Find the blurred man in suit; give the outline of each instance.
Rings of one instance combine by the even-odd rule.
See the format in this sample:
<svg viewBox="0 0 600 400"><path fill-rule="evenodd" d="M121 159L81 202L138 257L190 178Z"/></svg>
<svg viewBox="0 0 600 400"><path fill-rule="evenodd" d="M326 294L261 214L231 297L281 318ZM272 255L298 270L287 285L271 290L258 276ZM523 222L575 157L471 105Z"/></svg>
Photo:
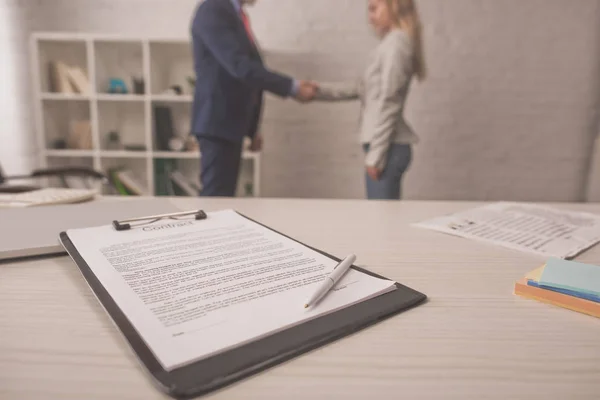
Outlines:
<svg viewBox="0 0 600 400"><path fill-rule="evenodd" d="M257 0L205 0L198 6L192 25L192 31L196 84L192 116L192 128L199 141L201 154L201 166L202 196L235 196L245 136L251 138L251 151L261 151L262 139L259 129L263 100L263 91L268 91L282 98L292 97L301 102L309 101L316 95L316 87L310 82L295 80L285 75L268 70L263 62L243 6L254 4Z"/></svg>

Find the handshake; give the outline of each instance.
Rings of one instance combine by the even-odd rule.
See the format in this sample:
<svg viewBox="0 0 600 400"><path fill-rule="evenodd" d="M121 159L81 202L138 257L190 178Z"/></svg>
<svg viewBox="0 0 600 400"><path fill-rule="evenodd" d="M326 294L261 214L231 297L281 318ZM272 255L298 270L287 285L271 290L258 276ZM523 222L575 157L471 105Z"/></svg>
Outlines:
<svg viewBox="0 0 600 400"><path fill-rule="evenodd" d="M314 100L319 88L318 84L316 82L301 80L299 83L298 89L295 98L298 102L302 103L306 103Z"/></svg>

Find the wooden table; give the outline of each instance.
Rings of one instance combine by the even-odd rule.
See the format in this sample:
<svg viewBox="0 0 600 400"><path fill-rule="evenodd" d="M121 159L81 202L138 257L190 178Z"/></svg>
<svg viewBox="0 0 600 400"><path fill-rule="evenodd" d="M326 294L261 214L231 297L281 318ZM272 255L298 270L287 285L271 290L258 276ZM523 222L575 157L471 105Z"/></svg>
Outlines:
<svg viewBox="0 0 600 400"><path fill-rule="evenodd" d="M544 261L538 257L409 226L413 222L479 205L475 203L422 202L374 202L329 200L203 199L172 199L179 208L213 210L231 207L294 237L342 257L353 251L358 257L357 263L429 295L428 303L361 332L205 397L219 399L442 399L598 399L600 395L600 319L513 296L513 282ZM60 257L0 265L0 400L52 399L73 400L110 399L166 399L152 384L69 258ZM600 245L577 259L600 264ZM600 212L600 205L555 205L571 209Z"/></svg>

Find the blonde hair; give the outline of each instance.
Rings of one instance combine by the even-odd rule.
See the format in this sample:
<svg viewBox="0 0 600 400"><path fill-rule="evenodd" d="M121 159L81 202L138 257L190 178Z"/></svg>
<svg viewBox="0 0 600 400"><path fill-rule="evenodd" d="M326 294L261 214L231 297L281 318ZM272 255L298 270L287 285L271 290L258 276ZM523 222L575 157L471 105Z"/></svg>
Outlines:
<svg viewBox="0 0 600 400"><path fill-rule="evenodd" d="M424 54L421 23L417 9L414 0L385 0L390 11L395 14L396 22L400 28L409 34L413 41L414 51L413 65L415 74L421 82L425 79L427 74Z"/></svg>

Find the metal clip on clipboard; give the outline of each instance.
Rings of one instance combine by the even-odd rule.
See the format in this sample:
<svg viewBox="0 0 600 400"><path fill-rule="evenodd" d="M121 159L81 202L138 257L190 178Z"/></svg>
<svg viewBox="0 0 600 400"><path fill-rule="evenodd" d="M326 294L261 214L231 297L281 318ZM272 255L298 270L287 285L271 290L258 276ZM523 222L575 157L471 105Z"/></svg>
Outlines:
<svg viewBox="0 0 600 400"><path fill-rule="evenodd" d="M182 212L150 216L130 219L118 221L114 220L112 224L115 230L120 231L124 231L129 230L135 227L149 225L161 220L168 219L180 220L189 217L194 217L195 220L203 220L207 219L207 214L202 210L197 210L195 211Z"/></svg>

